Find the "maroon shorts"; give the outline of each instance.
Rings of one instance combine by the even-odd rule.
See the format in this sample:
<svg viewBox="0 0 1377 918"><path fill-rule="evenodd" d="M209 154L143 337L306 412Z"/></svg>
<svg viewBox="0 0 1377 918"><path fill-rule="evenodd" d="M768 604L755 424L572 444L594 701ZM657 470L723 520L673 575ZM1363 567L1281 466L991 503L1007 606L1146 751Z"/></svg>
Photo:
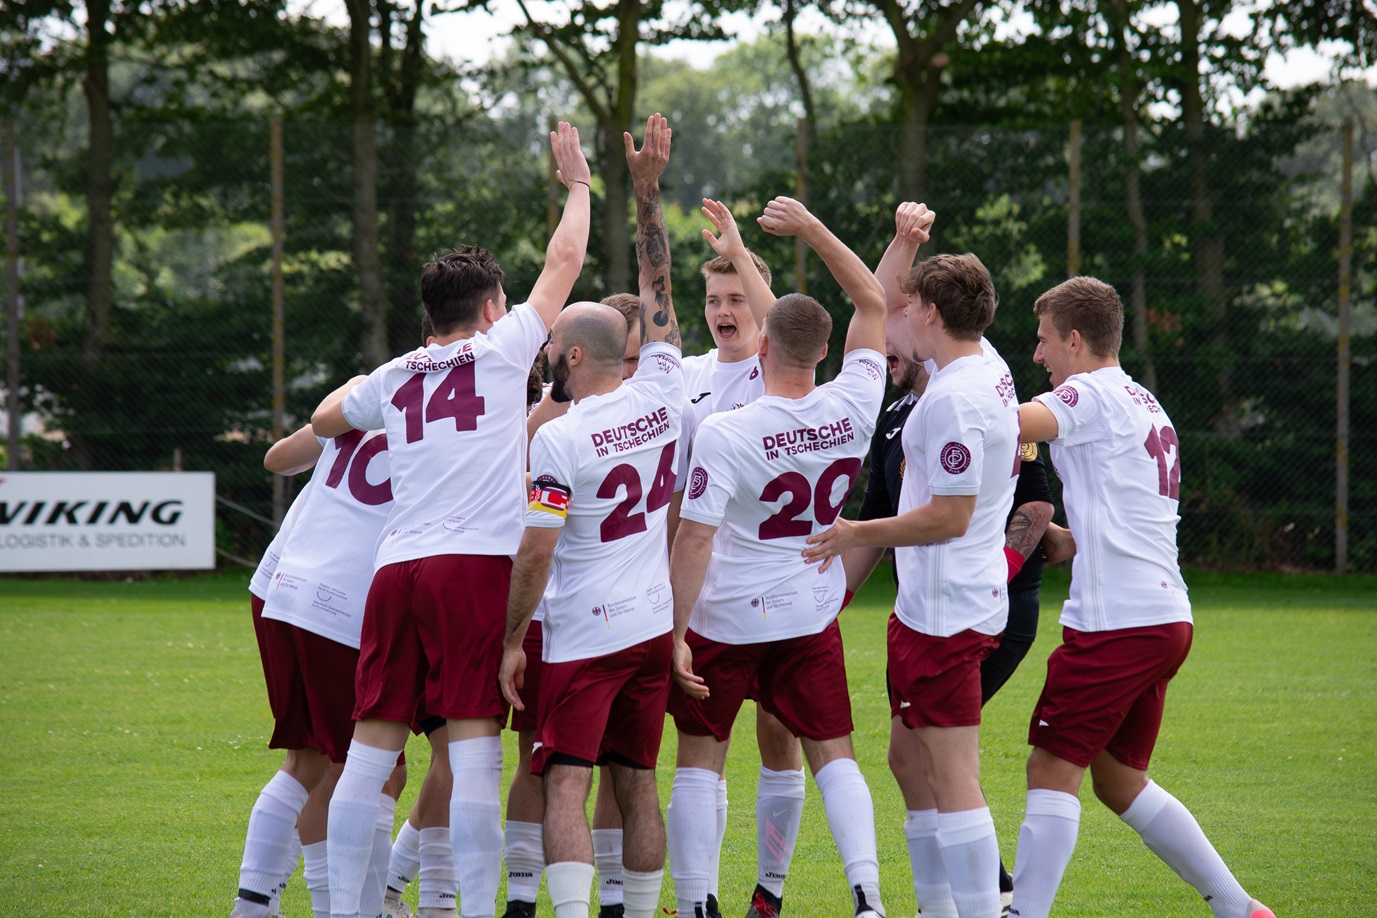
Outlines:
<svg viewBox="0 0 1377 918"><path fill-rule="evenodd" d="M1127 766L1146 771L1159 732L1167 686L1189 653L1194 627L1185 621L1171 624L1096 632L1081 632L1064 627L1063 642L1049 657L1045 684L1030 721L1029 743L1076 765L1087 768L1102 750Z"/></svg>
<svg viewBox="0 0 1377 918"><path fill-rule="evenodd" d="M344 762L354 731L355 675L360 651L285 622L261 617L265 601L251 594L251 605L254 627L262 661L270 705L276 723L268 747L276 749L315 749L337 763Z"/></svg>
<svg viewBox="0 0 1377 918"><path fill-rule="evenodd" d="M681 733L712 737L725 743L748 692L752 693L761 707L781 721L793 735L819 741L847 736L854 732L840 628L835 618L824 630L816 634L781 640L739 645L716 642L689 631L686 638L693 655L693 671L704 679L712 692L706 700L694 700L675 685L670 694L669 711Z"/></svg>
<svg viewBox="0 0 1377 918"><path fill-rule="evenodd" d="M542 659L543 647L543 635L541 621L532 620L523 639L523 647L526 657L523 685L518 694L524 706L524 710L512 709L510 713L510 730L520 732L536 731L538 725L538 713L542 676L546 665Z"/></svg>
<svg viewBox="0 0 1377 918"><path fill-rule="evenodd" d="M936 637L913 630L892 613L888 623L888 652L887 673L890 689L891 717L899 717L908 728L976 726L981 723L981 663L1000 642L1000 635L986 635L968 629L947 637Z"/></svg>
<svg viewBox="0 0 1377 918"><path fill-rule="evenodd" d="M532 756L531 773L541 775L552 757L566 756L581 763L605 764L608 760L646 769L654 768L662 739L667 696L670 690L673 637L668 633L605 656L581 660L545 664L539 707L538 743Z"/></svg>
<svg viewBox="0 0 1377 918"><path fill-rule="evenodd" d="M505 720L506 708L498 684L512 561L507 556L439 555L386 565L375 573L366 601L356 688L355 720L376 719L411 724L420 708L426 714L454 720L494 717Z"/></svg>

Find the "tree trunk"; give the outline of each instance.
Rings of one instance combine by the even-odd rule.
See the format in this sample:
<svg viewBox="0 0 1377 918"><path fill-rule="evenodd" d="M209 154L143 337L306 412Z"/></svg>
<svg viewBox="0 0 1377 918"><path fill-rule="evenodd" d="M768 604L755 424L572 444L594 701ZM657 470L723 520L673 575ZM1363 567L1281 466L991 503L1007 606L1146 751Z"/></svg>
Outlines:
<svg viewBox="0 0 1377 918"><path fill-rule="evenodd" d="M615 95L601 128L602 150L600 170L605 190L602 254L606 272L604 282L608 291L631 291L628 180L622 134L631 130L638 81L637 50L641 9L639 0L618 0L617 77Z"/></svg>
<svg viewBox="0 0 1377 918"><path fill-rule="evenodd" d="M1129 310L1130 310L1133 346L1142 364L1141 380L1145 387L1154 393L1157 389L1155 363L1151 354L1146 291L1146 265L1149 246L1148 229L1141 196L1141 149L1137 111L1139 89L1127 34L1128 14L1126 0L1114 0L1111 4L1120 80L1120 111L1123 128L1123 145L1125 157L1125 207L1134 235Z"/></svg>
<svg viewBox="0 0 1377 918"><path fill-rule="evenodd" d="M1182 40L1181 57L1181 75L1182 119L1188 145L1188 166L1190 175L1192 260L1197 274L1197 283L1211 324L1208 339L1218 364L1216 371L1216 384L1220 399L1220 409L1216 419L1216 428L1228 437L1239 435L1237 403L1233 390L1226 321L1228 293L1224 283L1224 244L1215 220L1209 172L1211 157L1200 71L1200 34L1202 13L1195 0L1178 0Z"/></svg>
<svg viewBox="0 0 1377 918"><path fill-rule="evenodd" d="M350 55L353 167L353 252L359 283L360 308L364 326L361 348L364 365L370 369L383 363L391 357L387 339L387 306L382 285L379 249L377 190L379 168L376 135L376 115L372 92L371 29L371 3L367 0L346 0L350 19Z"/></svg>
<svg viewBox="0 0 1377 918"><path fill-rule="evenodd" d="M421 157L415 145L415 103L420 81L424 39L422 29L424 0L417 0L414 11L406 23L406 42L396 74L388 74L388 121L392 129L386 154L387 272L388 297L391 307L388 317L388 338L392 354L403 352L420 344L417 292L418 288L418 258L414 249L417 174Z"/></svg>

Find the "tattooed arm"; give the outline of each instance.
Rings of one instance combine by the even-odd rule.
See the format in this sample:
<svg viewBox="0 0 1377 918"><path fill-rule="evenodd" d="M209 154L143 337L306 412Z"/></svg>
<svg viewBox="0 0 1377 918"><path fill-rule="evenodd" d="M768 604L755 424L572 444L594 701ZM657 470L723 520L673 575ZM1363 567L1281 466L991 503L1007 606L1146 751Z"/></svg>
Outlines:
<svg viewBox="0 0 1377 918"><path fill-rule="evenodd" d="M1053 504L1041 501L1030 501L1016 508L1006 527L1006 547L1018 552L1025 560L1036 550L1053 515Z"/></svg>
<svg viewBox="0 0 1377 918"><path fill-rule="evenodd" d="M639 287L642 342L662 341L678 347L682 344L672 301L670 278L670 257L660 195L659 178L668 162L672 133L663 117L657 113L648 118L641 149L637 152L631 134L623 134L626 156L632 179L637 212L637 234L636 247L639 266Z"/></svg>

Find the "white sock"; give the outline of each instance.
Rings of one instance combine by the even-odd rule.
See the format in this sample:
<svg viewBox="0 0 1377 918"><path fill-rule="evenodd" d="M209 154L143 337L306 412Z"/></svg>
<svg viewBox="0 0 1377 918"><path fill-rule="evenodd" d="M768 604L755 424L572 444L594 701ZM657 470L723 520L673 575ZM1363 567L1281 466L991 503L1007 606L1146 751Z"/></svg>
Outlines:
<svg viewBox="0 0 1377 918"><path fill-rule="evenodd" d="M883 914L878 884L878 859L875 836L873 806L868 787L854 759L838 757L815 773L815 780L822 797L829 826L842 859L849 886L864 893L868 906Z"/></svg>
<svg viewBox="0 0 1377 918"><path fill-rule="evenodd" d="M284 869L271 895L271 904L274 908L279 904L281 896L284 892L301 858L302 848L299 835L294 826L291 835L288 852L283 862Z"/></svg>
<svg viewBox="0 0 1377 918"><path fill-rule="evenodd" d="M547 885L556 918L588 918L594 866L583 862L557 862L546 866Z"/></svg>
<svg viewBox="0 0 1377 918"><path fill-rule="evenodd" d="M239 880L239 889L271 899L279 894L278 885L294 870L298 850L293 844L296 820L308 796L308 790L285 771L278 770L262 789L252 809L249 819ZM261 903L240 899L243 906L261 906L266 916L270 902Z"/></svg>
<svg viewBox="0 0 1377 918"><path fill-rule="evenodd" d="M624 883L624 911L626 918L651 918L655 915L663 879L663 869L647 872L642 872L627 870L623 871Z"/></svg>
<svg viewBox="0 0 1377 918"><path fill-rule="evenodd" d="M1139 833L1146 845L1181 877L1204 897L1217 918L1245 915L1250 898L1227 867L1187 808L1169 793L1150 780L1147 785L1120 818Z"/></svg>
<svg viewBox="0 0 1377 918"><path fill-rule="evenodd" d="M591 834L599 885L599 901L602 906L624 903L624 885L622 859L623 847L623 829L592 829Z"/></svg>
<svg viewBox="0 0 1377 918"><path fill-rule="evenodd" d="M449 742L449 752L453 782L450 812L450 829L452 853L459 875L460 902L465 918L492 918L495 914L503 848L500 799L502 749L500 737L492 736Z"/></svg>
<svg viewBox="0 0 1377 918"><path fill-rule="evenodd" d="M1025 819L1020 828L1014 873L1014 899L1012 909L1023 918L1045 918L1049 915L1053 901L1076 844L1082 805L1075 795L1048 789L1030 789L1027 794Z"/></svg>
<svg viewBox="0 0 1377 918"><path fill-rule="evenodd" d="M393 828L397 801L386 794L380 794L379 807L368 870L360 898L360 912L366 916L377 916L381 911L385 892L391 853Z"/></svg>
<svg viewBox="0 0 1377 918"><path fill-rule="evenodd" d="M999 856L994 824L988 806L975 809L938 814L938 841L959 918L984 918L1000 913L998 880L999 870Z"/></svg>
<svg viewBox="0 0 1377 918"><path fill-rule="evenodd" d="M371 747L354 740L351 744L343 772L332 796L328 810L327 855L332 915L353 918L360 914L360 898L372 855L382 788L396 764L398 756L396 751Z"/></svg>
<svg viewBox="0 0 1377 918"><path fill-rule="evenodd" d="M542 872L545 868L543 844L543 826L539 823L516 822L509 819L506 824L505 835L505 856L507 875L507 897L509 901L536 902Z"/></svg>
<svg viewBox="0 0 1377 918"><path fill-rule="evenodd" d="M419 889L418 908L436 908L444 910L453 910L457 908L458 878L457 869L452 855L450 833L448 827L433 827L419 830Z"/></svg>
<svg viewBox="0 0 1377 918"><path fill-rule="evenodd" d="M389 873L387 886L399 894L405 890L412 880L416 878L419 868L419 846L420 832L408 819L399 830L393 843L389 864Z"/></svg>
<svg viewBox="0 0 1377 918"><path fill-rule="evenodd" d="M904 832L909 852L916 900L925 918L957 918L956 906L953 900L945 866L937 840L938 822L938 811L934 808L926 810L908 810L904 824Z"/></svg>
<svg viewBox="0 0 1377 918"><path fill-rule="evenodd" d="M719 776L714 771L694 768L677 768L674 778L667 820L667 838L671 876L675 886L679 915L694 916L694 907L704 905L709 892L713 868Z"/></svg>
<svg viewBox="0 0 1377 918"><path fill-rule="evenodd" d="M716 821L715 825L716 833L712 859L709 868L709 885L708 892L716 897L718 892L721 854L727 824L728 804L727 787L724 775L717 783L716 794Z"/></svg>
<svg viewBox="0 0 1377 918"><path fill-rule="evenodd" d="M757 796L758 858L758 884L777 897L782 895L800 825L805 796L805 776L803 771L773 771L761 765Z"/></svg>
<svg viewBox="0 0 1377 918"><path fill-rule="evenodd" d="M319 842L303 846L302 851L304 863L304 879L312 901L312 907L315 918L330 918L329 884L326 842Z"/></svg>

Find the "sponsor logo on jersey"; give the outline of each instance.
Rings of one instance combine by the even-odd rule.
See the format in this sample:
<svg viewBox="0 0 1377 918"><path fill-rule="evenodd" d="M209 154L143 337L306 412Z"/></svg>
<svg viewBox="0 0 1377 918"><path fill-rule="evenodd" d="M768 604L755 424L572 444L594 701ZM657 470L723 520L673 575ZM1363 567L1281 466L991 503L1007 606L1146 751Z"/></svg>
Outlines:
<svg viewBox="0 0 1377 918"><path fill-rule="evenodd" d="M877 362L868 358L864 358L858 361L859 363L873 380L880 380L883 376L883 371Z"/></svg>
<svg viewBox="0 0 1377 918"><path fill-rule="evenodd" d="M704 399L711 395L711 391L703 391L698 396L690 398L690 403L697 404Z"/></svg>
<svg viewBox="0 0 1377 918"><path fill-rule="evenodd" d="M567 515L571 490L567 486L559 483L549 475L542 475L533 482L528 506L528 510L546 512L564 519Z"/></svg>
<svg viewBox="0 0 1377 918"><path fill-rule="evenodd" d="M592 612L593 617L603 617L608 628L610 629L610 619L604 605L601 605L593 607Z"/></svg>
<svg viewBox="0 0 1377 918"><path fill-rule="evenodd" d="M885 436L887 440L891 440L902 431L903 428L902 425L897 427L893 428L887 432Z"/></svg>
<svg viewBox="0 0 1377 918"><path fill-rule="evenodd" d="M1020 456L1023 461L1032 462L1037 460L1038 456L1038 448L1036 443L1023 443L1020 447Z"/></svg>
<svg viewBox="0 0 1377 918"><path fill-rule="evenodd" d="M748 380L754 380L759 377L760 373L760 369L758 365L753 367L751 372L748 377Z"/></svg>
<svg viewBox="0 0 1377 918"><path fill-rule="evenodd" d="M1065 404L1069 407L1075 407L1078 401L1078 392L1073 386L1067 385L1063 385L1054 390L1054 394Z"/></svg>
<svg viewBox="0 0 1377 918"><path fill-rule="evenodd" d="M436 361L426 352L402 358L402 368L416 372L429 373L452 368L473 362L475 358L471 341L466 341L454 355L442 361Z"/></svg>
<svg viewBox="0 0 1377 918"><path fill-rule="evenodd" d="M691 473L688 490L688 495L689 499L697 499L703 496L706 491L708 483L708 473L702 466L695 466Z"/></svg>
<svg viewBox="0 0 1377 918"><path fill-rule="evenodd" d="M943 469L950 474L956 475L965 472L971 465L971 454L969 450L964 444L953 441L946 444L940 452L940 459Z"/></svg>

